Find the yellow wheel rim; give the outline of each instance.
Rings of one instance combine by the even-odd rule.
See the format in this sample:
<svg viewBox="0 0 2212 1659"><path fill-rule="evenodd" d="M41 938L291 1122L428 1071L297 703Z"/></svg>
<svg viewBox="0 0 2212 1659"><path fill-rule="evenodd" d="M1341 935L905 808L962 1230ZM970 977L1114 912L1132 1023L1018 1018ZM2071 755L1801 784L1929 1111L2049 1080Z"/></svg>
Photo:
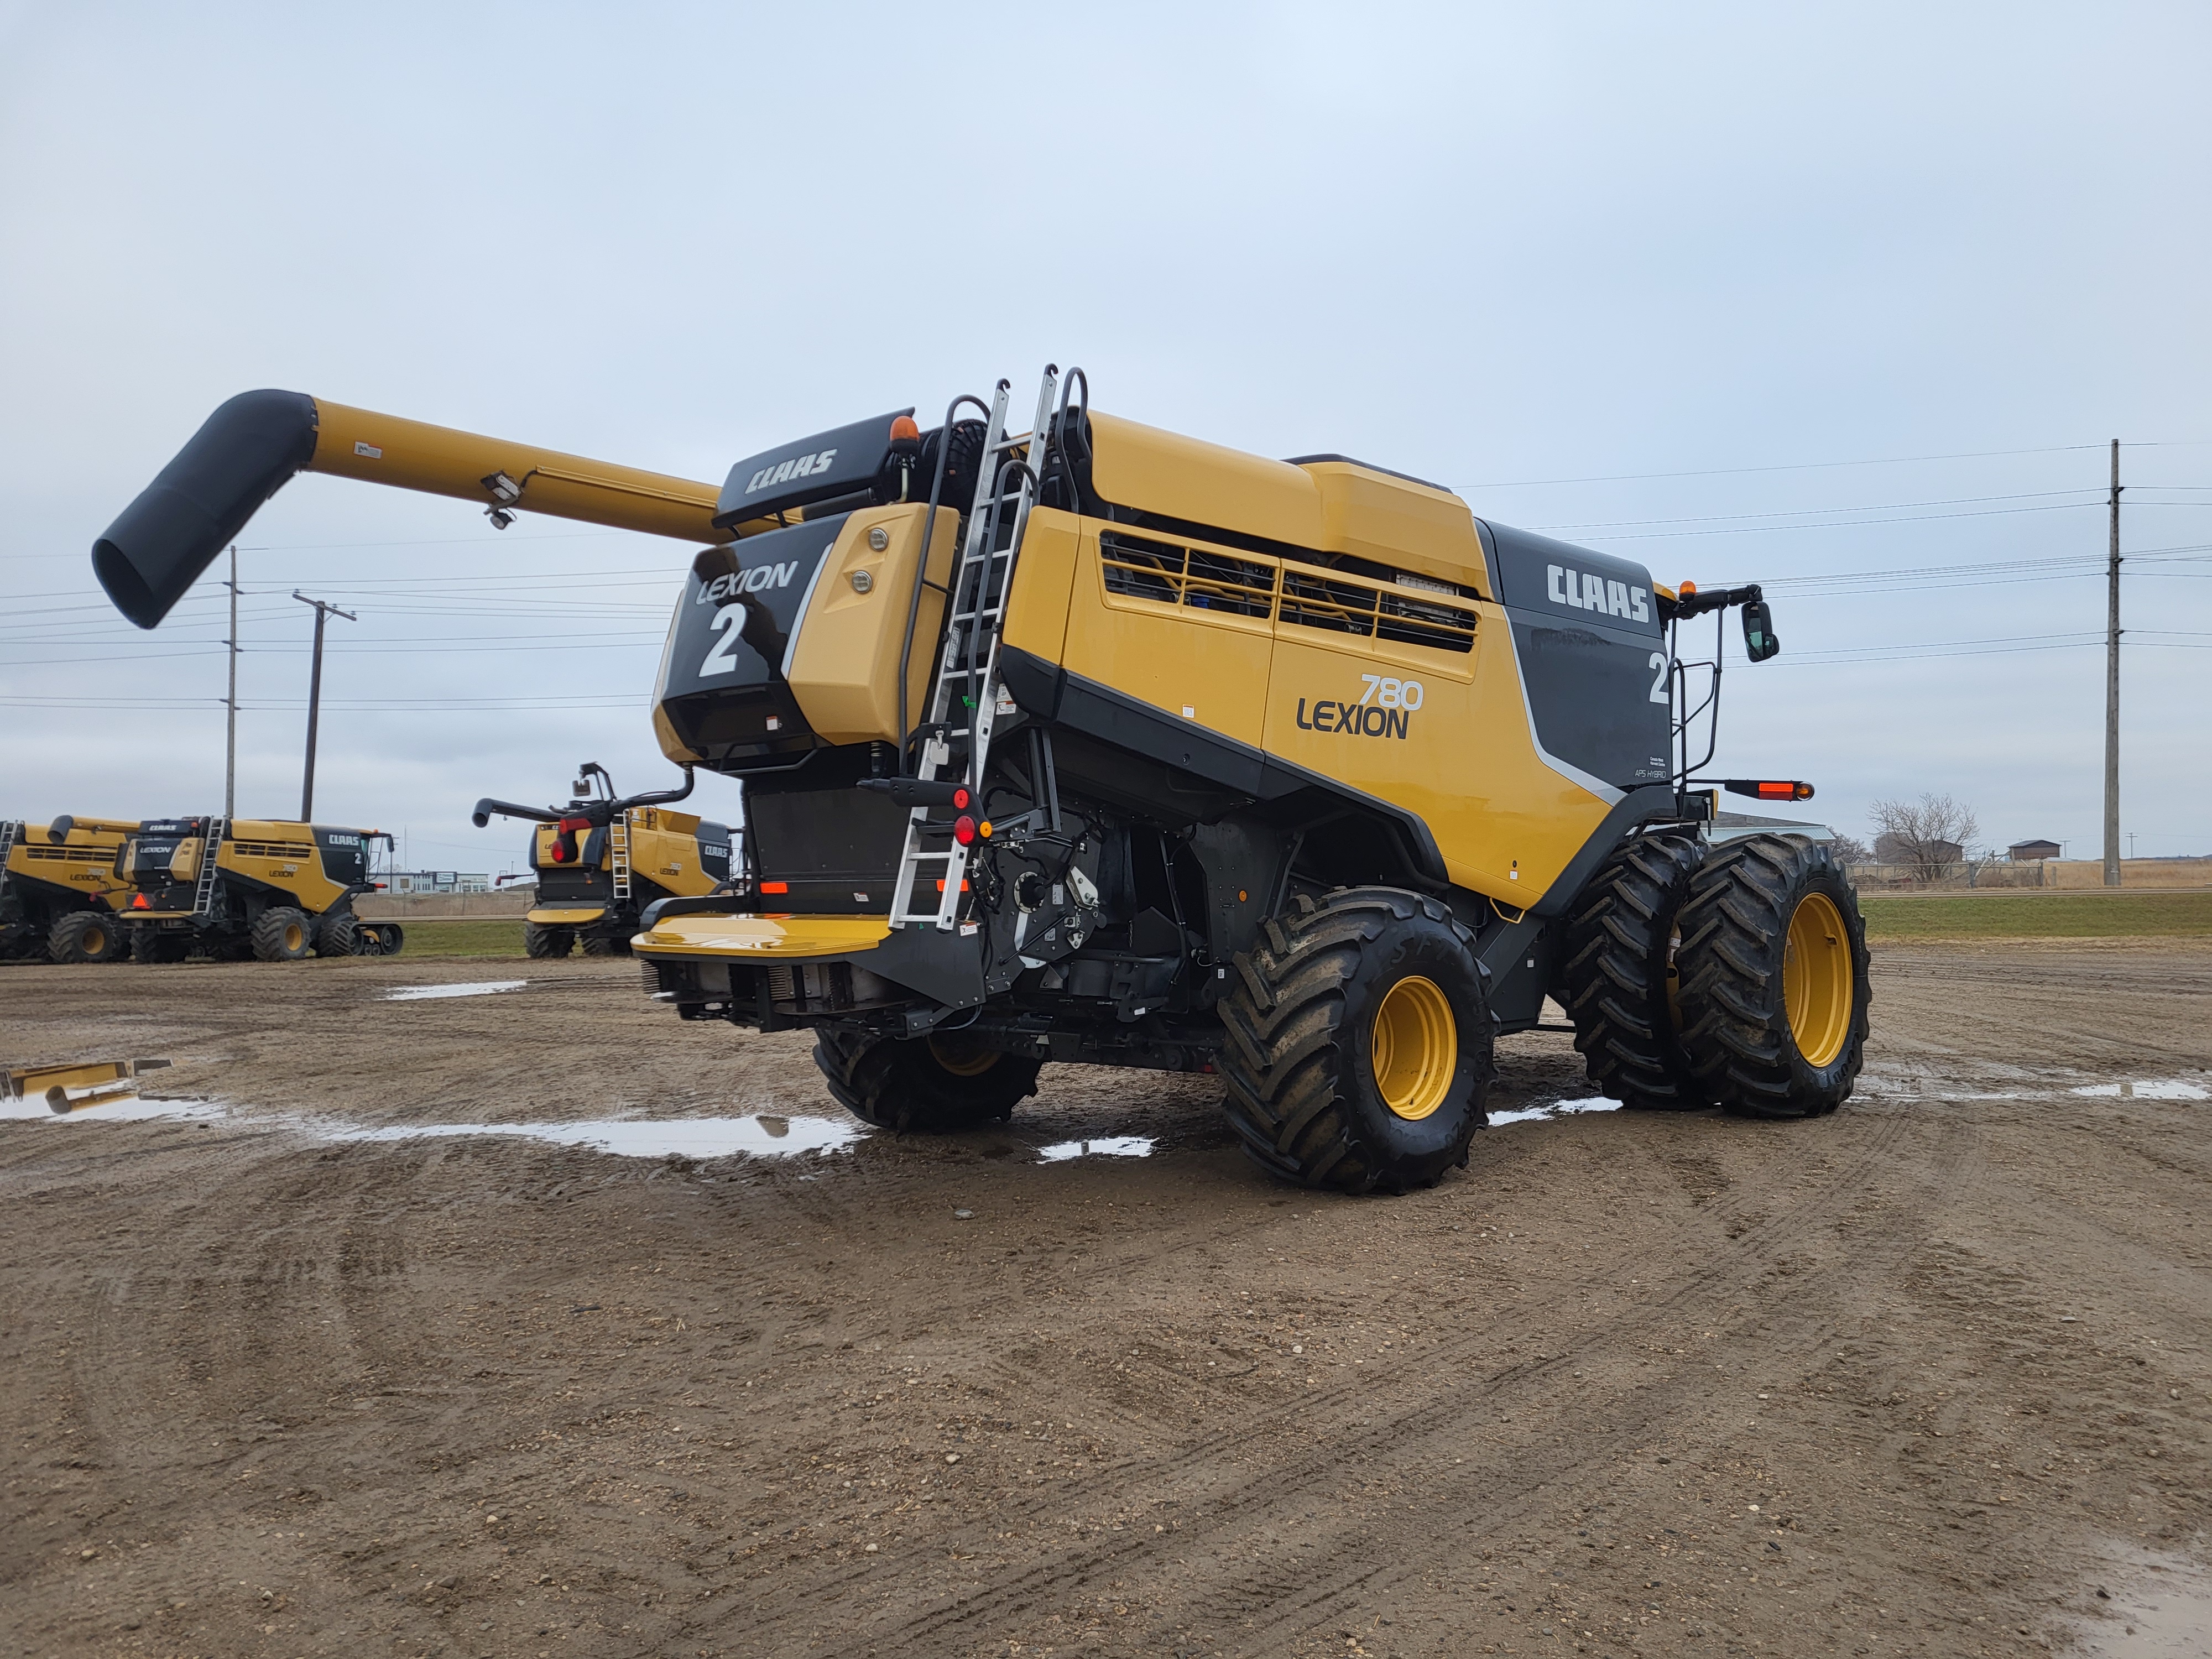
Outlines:
<svg viewBox="0 0 2212 1659"><path fill-rule="evenodd" d="M305 936L303 929L295 923L286 927L283 935L284 948L289 951L297 951L302 948Z"/></svg>
<svg viewBox="0 0 2212 1659"><path fill-rule="evenodd" d="M998 1051L968 1043L933 1036L927 1040L930 1054L945 1071L961 1078L979 1076L993 1068L1001 1057Z"/></svg>
<svg viewBox="0 0 2212 1659"><path fill-rule="evenodd" d="M98 956L105 953L107 946L107 939L104 930L95 925L86 929L81 937L82 947L87 955Z"/></svg>
<svg viewBox="0 0 2212 1659"><path fill-rule="evenodd" d="M1848 1040L1853 1011L1854 975L1847 933L1838 905L1824 893L1814 892L1803 896L1791 916L1787 934L1784 974L1784 1004L1794 1040L1806 1061L1817 1068L1832 1063Z"/></svg>
<svg viewBox="0 0 2212 1659"><path fill-rule="evenodd" d="M1372 1033L1372 1069L1376 1086L1386 1107L1396 1116L1412 1121L1427 1118L1444 1103L1456 1068L1457 1031L1449 999L1434 981L1416 975L1400 981L1390 988L1376 1012Z"/></svg>

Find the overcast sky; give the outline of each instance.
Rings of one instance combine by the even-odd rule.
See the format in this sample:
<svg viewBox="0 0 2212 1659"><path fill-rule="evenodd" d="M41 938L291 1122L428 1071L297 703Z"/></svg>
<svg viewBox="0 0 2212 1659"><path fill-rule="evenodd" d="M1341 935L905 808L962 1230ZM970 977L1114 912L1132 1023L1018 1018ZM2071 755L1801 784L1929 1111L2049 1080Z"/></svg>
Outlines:
<svg viewBox="0 0 2212 1659"><path fill-rule="evenodd" d="M1659 578L1766 581L1784 655L1728 678L1722 769L1814 779L1820 817L1863 835L1870 799L1948 790L1976 807L1985 841L2047 836L2095 857L2100 821L2106 441L2123 439L2127 602L2124 818L2141 854L2212 851L2205 709L2212 658L2212 331L2206 307L2212 12L2201 5L1134 8L1058 21L1050 9L0 6L0 815L167 815L221 805L225 659L218 570L154 634L116 617L90 574L89 544L225 397L268 386L718 483L734 458L881 410L1082 364L1102 409L1268 455L1339 451L1454 485L1479 513L1647 562ZM502 536L466 504L303 477L244 534L240 811L296 813L312 617L295 586L359 612L331 626L316 817L404 831L415 866L514 868L520 827L470 828L479 793L551 800L587 758L632 791L673 781L650 735L647 698L686 548L526 515ZM706 778L697 800L727 817L735 786Z"/></svg>

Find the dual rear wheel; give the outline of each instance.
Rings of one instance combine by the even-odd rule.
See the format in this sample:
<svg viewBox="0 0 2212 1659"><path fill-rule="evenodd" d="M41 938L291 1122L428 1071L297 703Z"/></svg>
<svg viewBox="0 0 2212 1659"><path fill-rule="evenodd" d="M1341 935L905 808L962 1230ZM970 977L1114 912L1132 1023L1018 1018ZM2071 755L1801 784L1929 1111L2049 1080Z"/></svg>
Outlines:
<svg viewBox="0 0 2212 1659"><path fill-rule="evenodd" d="M1744 836L1710 851L1691 836L1657 834L1629 842L1604 865L1571 910L1558 985L1592 1083L1630 1108L1682 1110L1719 1105L1738 1114L1788 1120L1831 1113L1850 1096L1862 1061L1870 996L1863 927L1854 895L1826 844L1779 835Z"/></svg>

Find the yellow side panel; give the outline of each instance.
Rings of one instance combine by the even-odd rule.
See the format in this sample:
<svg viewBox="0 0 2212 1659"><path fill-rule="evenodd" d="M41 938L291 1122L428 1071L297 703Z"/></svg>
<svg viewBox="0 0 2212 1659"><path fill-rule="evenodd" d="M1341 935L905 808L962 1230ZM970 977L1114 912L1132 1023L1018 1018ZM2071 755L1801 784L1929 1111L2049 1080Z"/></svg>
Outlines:
<svg viewBox="0 0 2212 1659"><path fill-rule="evenodd" d="M630 860L632 872L679 896L700 896L711 892L719 883L701 868L696 833L697 820L690 815L663 812L654 814L665 826L672 819L690 819L690 830L678 833L672 826L656 830L633 824L630 837ZM644 819L649 814L641 811L635 817Z"/></svg>
<svg viewBox="0 0 2212 1659"><path fill-rule="evenodd" d="M584 925L601 920L606 914L603 907L532 908L526 914L525 921L540 926L569 926Z"/></svg>
<svg viewBox="0 0 2212 1659"><path fill-rule="evenodd" d="M319 850L308 824L297 821L264 821L239 819L231 821L229 837L220 845L219 866L276 887L292 896L298 907L312 914L321 912L343 895L343 886L329 879L323 869ZM194 839L181 844L171 866L173 877L179 881L193 879L202 842Z"/></svg>
<svg viewBox="0 0 2212 1659"><path fill-rule="evenodd" d="M1077 562L1062 660L1069 671L1253 747L1262 744L1273 635L1267 615L1279 564L1261 556L1104 529L1118 550L1102 553L1101 526L1085 524ZM1177 554L1212 555L1249 575L1243 584L1191 575L1173 560L1168 574L1132 564L1133 549L1168 549ZM1259 609L1259 616L1236 614L1230 603ZM1108 585L1111 570L1120 592Z"/></svg>
<svg viewBox="0 0 2212 1659"><path fill-rule="evenodd" d="M1006 611L1001 642L1052 663L1060 661L1084 522L1079 517L1059 510L1040 507L1032 511L1016 571L1013 592Z"/></svg>
<svg viewBox="0 0 2212 1659"><path fill-rule="evenodd" d="M1315 479L1322 505L1322 548L1475 589L1486 598L1494 598L1470 508L1454 494L1346 463L1314 461L1302 469Z"/></svg>
<svg viewBox="0 0 2212 1659"><path fill-rule="evenodd" d="M1469 653L1336 635L1287 623L1279 625L1267 704L1266 747L1273 755L1414 812L1428 825L1455 883L1522 908L1540 898L1606 816L1607 804L1547 767L1536 753L1503 611L1485 604Z"/></svg>
<svg viewBox="0 0 2212 1659"><path fill-rule="evenodd" d="M789 677L791 689L813 732L829 743L896 742L898 663L921 555L926 501L862 510L851 515L824 558L806 607ZM957 554L957 512L940 506L929 552L930 580L939 586L923 588L908 670L908 721L922 719L932 653L944 603L941 590ZM872 547L871 533L883 531L885 546ZM866 592L854 585L856 575L865 580Z"/></svg>
<svg viewBox="0 0 2212 1659"><path fill-rule="evenodd" d="M47 823L25 823L9 856L6 867L11 874L75 890L96 897L128 890L130 884L115 877L112 866L125 839L137 828L134 822L78 817L59 843L51 840Z"/></svg>
<svg viewBox="0 0 2212 1659"><path fill-rule="evenodd" d="M1322 535L1322 497L1313 477L1300 468L1093 411L1090 416L1093 449L1092 485L1104 500L1201 525L1216 526L1303 547L1318 547Z"/></svg>

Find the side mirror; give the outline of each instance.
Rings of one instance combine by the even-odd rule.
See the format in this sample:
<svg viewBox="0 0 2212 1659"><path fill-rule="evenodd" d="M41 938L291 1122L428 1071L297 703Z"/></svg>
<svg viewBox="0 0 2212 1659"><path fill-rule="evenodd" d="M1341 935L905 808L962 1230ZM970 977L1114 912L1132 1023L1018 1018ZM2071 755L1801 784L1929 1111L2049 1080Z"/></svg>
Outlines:
<svg viewBox="0 0 2212 1659"><path fill-rule="evenodd" d="M1780 644L1772 629L1771 613L1767 604L1763 599L1748 602L1742 608L1742 623L1747 653L1751 662L1757 663L1769 659L1778 653Z"/></svg>

